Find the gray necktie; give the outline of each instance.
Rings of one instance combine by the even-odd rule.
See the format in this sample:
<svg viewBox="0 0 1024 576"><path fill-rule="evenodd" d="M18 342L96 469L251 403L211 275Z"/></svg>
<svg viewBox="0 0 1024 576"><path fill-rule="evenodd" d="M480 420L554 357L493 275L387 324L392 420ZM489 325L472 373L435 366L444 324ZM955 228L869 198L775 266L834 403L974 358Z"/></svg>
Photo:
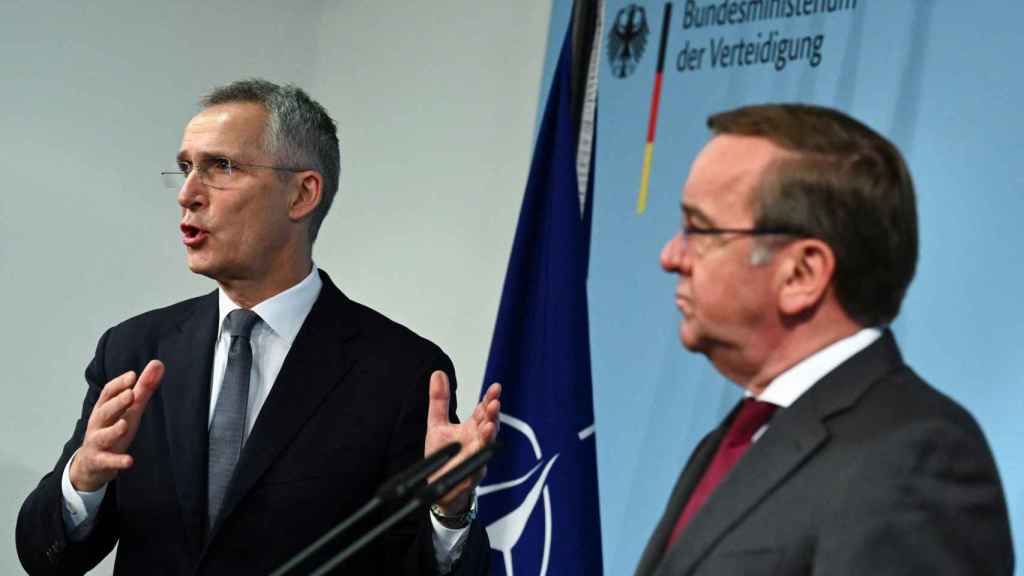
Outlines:
<svg viewBox="0 0 1024 576"><path fill-rule="evenodd" d="M208 488L207 531L211 530L219 513L244 442L252 355L250 335L254 327L261 319L256 313L243 309L238 309L229 313L224 322L223 331L231 336L226 369L209 433Z"/></svg>

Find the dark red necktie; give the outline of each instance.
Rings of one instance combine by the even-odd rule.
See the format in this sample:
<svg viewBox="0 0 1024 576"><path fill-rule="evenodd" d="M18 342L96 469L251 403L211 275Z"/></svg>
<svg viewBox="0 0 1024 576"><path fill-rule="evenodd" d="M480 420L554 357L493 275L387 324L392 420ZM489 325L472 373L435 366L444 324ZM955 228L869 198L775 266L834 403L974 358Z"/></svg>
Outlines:
<svg viewBox="0 0 1024 576"><path fill-rule="evenodd" d="M778 406L749 397L744 399L724 438L721 442L712 460L676 522L665 549L667 551L678 538L692 517L699 509L752 443L752 437L771 417Z"/></svg>

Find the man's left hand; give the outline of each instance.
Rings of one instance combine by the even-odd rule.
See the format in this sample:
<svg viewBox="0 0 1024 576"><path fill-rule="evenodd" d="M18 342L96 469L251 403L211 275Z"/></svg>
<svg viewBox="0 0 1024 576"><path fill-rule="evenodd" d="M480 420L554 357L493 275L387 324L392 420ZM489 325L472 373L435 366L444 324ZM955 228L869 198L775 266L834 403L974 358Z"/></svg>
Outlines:
<svg viewBox="0 0 1024 576"><path fill-rule="evenodd" d="M475 408L472 415L466 422L455 424L449 420L450 385L446 373L439 370L432 373L430 381L425 452L427 456L453 442L460 442L461 451L440 470L430 477L431 482L494 440L498 431L501 385L496 383L490 385L484 397ZM483 478L485 471L481 471L461 483L436 502L446 515L458 515L468 510L471 504L473 490Z"/></svg>

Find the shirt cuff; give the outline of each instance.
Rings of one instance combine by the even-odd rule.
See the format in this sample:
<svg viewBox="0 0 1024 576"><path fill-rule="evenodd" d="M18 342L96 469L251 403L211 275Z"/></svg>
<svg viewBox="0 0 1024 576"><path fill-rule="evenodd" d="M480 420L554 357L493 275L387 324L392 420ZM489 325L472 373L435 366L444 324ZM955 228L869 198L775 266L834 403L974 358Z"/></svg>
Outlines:
<svg viewBox="0 0 1024 576"><path fill-rule="evenodd" d="M69 473L71 463L77 455L77 450L63 470L61 482L63 501L62 512L64 524L68 538L72 541L77 542L85 539L91 531L94 521L105 494L107 486L104 485L94 492L77 491L71 483Z"/></svg>
<svg viewBox="0 0 1024 576"><path fill-rule="evenodd" d="M435 517L433 513L428 512L433 529L432 537L436 559L440 574L448 574L461 557L470 529L471 524L465 527L454 529L446 527ZM478 505L475 491L471 504L471 509L475 509Z"/></svg>

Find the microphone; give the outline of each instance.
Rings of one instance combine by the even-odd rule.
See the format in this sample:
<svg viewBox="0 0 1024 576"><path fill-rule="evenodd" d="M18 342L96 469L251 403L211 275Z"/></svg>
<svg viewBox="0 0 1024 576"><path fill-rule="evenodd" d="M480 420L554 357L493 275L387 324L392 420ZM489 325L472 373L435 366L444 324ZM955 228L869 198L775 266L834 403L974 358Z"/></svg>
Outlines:
<svg viewBox="0 0 1024 576"><path fill-rule="evenodd" d="M418 509L422 509L427 504L432 503L445 494L471 475L485 466L493 457L500 446L496 440L472 455L436 480L411 495L400 498L409 500L405 505L389 516L357 540L312 572L310 576L323 576L343 561L357 552L396 523Z"/></svg>
<svg viewBox="0 0 1024 576"><path fill-rule="evenodd" d="M376 496L385 502L403 496L411 490L419 488L421 482L425 480L428 476L440 468L459 452L461 445L457 442L451 442L428 457L393 477L378 489Z"/></svg>
<svg viewBox="0 0 1024 576"><path fill-rule="evenodd" d="M283 576L298 566L351 526L387 502L398 499L406 499L411 492L419 487L428 476L439 469L460 451L461 444L453 441L426 458L418 462L386 481L369 501L354 513L316 540L274 571L270 576Z"/></svg>
<svg viewBox="0 0 1024 576"><path fill-rule="evenodd" d="M491 460L500 446L496 440L475 453L433 482L423 487L418 496L421 501L427 504L431 504L451 490L468 477L482 468Z"/></svg>

